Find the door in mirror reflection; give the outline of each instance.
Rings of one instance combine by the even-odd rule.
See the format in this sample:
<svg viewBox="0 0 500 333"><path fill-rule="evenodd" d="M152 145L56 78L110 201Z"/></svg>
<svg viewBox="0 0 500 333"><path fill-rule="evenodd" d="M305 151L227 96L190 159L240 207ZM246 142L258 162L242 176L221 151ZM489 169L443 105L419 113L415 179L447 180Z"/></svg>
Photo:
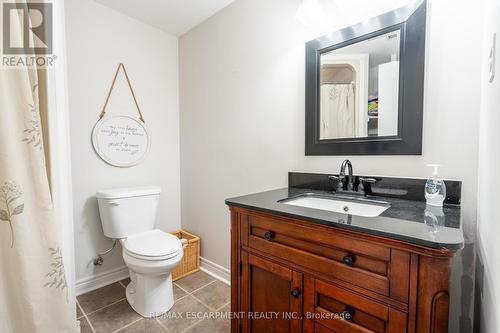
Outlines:
<svg viewBox="0 0 500 333"><path fill-rule="evenodd" d="M319 140L372 137L398 136L398 109L399 79L400 31L396 30L375 37L326 52L320 55L320 73L319 105L320 103L319 132Z"/></svg>

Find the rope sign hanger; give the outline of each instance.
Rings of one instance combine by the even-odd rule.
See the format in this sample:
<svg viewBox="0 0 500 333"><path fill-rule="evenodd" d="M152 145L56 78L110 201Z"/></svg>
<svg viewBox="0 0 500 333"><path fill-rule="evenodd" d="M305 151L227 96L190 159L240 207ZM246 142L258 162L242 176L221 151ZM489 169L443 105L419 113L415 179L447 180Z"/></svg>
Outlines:
<svg viewBox="0 0 500 333"><path fill-rule="evenodd" d="M139 114L139 119L144 123L146 122L145 121L142 113L139 106L133 89L129 78L127 72L123 63L120 63L117 68L110 88L108 92L106 100L101 113L98 119L102 119L106 113L106 108L108 104L111 95L118 75L120 70L121 69L122 69L125 75L129 89L131 93L135 103L137 110Z"/></svg>
<svg viewBox="0 0 500 333"><path fill-rule="evenodd" d="M97 154L102 160L111 165L118 167L130 167L138 164L145 160L150 148L150 139L143 115L140 109L126 70L124 64L120 63L116 71L104 105L98 120L93 129L92 134L92 143ZM112 115L107 115L106 110L120 70L121 68L125 75L129 89L133 97L139 115L139 119L124 114Z"/></svg>

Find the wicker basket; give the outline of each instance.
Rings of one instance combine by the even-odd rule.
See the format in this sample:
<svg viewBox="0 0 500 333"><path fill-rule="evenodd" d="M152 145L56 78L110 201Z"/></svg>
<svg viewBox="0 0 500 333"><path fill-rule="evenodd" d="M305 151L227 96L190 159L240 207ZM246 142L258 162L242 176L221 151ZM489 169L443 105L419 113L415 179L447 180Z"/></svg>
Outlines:
<svg viewBox="0 0 500 333"><path fill-rule="evenodd" d="M182 260L177 267L172 271L172 277L174 281L198 271L200 267L200 239L199 237L182 230L171 233L176 236L180 239L184 239L188 242L183 243L183 247L184 253Z"/></svg>

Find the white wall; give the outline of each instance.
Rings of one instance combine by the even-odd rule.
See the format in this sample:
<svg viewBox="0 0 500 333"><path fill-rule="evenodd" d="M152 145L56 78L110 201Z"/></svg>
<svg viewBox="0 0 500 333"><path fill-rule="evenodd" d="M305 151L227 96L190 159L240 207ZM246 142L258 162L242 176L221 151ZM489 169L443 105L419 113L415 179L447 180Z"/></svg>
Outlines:
<svg viewBox="0 0 500 333"><path fill-rule="evenodd" d="M103 235L95 194L98 189L142 185L160 185L164 191L161 196L157 226L167 232L180 227L179 131L178 92L178 51L177 38L89 0L66 0L66 19L68 58L69 104L70 109L75 231L76 279L81 281L124 266L120 248L106 258L102 267L94 267L92 261L96 253L109 247L113 243ZM152 143L149 155L143 163L135 167L122 169L107 165L95 153L91 144L91 132L103 105L116 68L119 62L123 62L126 67L148 127ZM137 114L123 76L118 81L109 105L109 113Z"/></svg>
<svg viewBox="0 0 500 333"><path fill-rule="evenodd" d="M182 216L183 226L199 233L204 239L203 256L227 267L229 263L228 243L229 239L228 212L223 200L227 197L286 186L288 170L302 170L322 172L337 172L344 156L304 157L304 42L311 36L294 18L299 1L277 0L239 0L180 38L180 68ZM423 156L374 156L368 157L350 156L356 173L418 177L429 176L424 164L433 162L442 163L444 177L464 180L465 221L475 220L477 126L477 115L479 94L480 42L477 37L481 30L477 23L480 19L480 11L469 7L466 1L450 1L434 1L429 16L427 45ZM217 241L223 236L224 242Z"/></svg>
<svg viewBox="0 0 500 333"><path fill-rule="evenodd" d="M500 99L500 73L498 69L500 65L500 2L493 0L486 0L485 5L485 10L483 44L483 64L482 97L480 129L478 204L478 239L480 259L482 263L478 269L480 273L479 277L483 276L483 280L477 282L481 285L480 294L476 297L480 300L481 320L481 332L498 332L500 328L500 289L498 285L500 278L500 248L498 244L498 238L500 234L500 227L498 209L498 190L500 186L500 180L497 175L500 168L500 132L498 128L500 121L499 103ZM489 84L488 65L488 58L493 32L497 32L496 43L497 48L496 59L496 76L493 82Z"/></svg>
<svg viewBox="0 0 500 333"><path fill-rule="evenodd" d="M199 234L202 240L202 257L229 268L229 212L224 203L224 198L287 186L287 171L337 172L341 162L346 156L304 157L304 42L312 38L317 31L305 29L294 17L300 0L239 0L181 37L179 42L180 74L182 218L183 228ZM441 0L432 2L429 12L426 67L423 146L423 156L349 156L356 173L365 174L422 177L429 176L426 163L441 163L443 177L463 180L463 217L467 242L473 242L476 216L478 123L480 88L481 23L482 13L480 6L471 5L470 1ZM358 0L339 2L354 9L346 13L338 12L333 30L398 6L403 1L383 1ZM458 278L454 279L453 289L458 292L462 265L470 273L474 263L457 259ZM453 312L470 315L470 309L460 309L460 296L454 296ZM459 332L454 320L450 331Z"/></svg>

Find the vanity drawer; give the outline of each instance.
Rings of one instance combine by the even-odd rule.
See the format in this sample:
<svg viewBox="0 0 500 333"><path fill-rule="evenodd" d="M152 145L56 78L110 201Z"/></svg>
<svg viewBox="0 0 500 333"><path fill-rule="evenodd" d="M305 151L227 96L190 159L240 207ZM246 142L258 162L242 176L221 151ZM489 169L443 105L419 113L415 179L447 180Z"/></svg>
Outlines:
<svg viewBox="0 0 500 333"><path fill-rule="evenodd" d="M406 331L407 314L403 312L393 309L381 303L376 302L335 285L307 276L304 281L304 311L306 320L304 324L304 332L313 332L362 333L401 333Z"/></svg>
<svg viewBox="0 0 500 333"><path fill-rule="evenodd" d="M242 243L248 247L291 262L304 268L363 288L403 302L408 302L409 264L409 254L402 251L396 251L386 246L372 242L347 236L333 229L329 230L325 228L309 227L303 224L293 222L286 218L255 215L247 215L246 225L243 229ZM397 281L391 289L391 281Z"/></svg>

